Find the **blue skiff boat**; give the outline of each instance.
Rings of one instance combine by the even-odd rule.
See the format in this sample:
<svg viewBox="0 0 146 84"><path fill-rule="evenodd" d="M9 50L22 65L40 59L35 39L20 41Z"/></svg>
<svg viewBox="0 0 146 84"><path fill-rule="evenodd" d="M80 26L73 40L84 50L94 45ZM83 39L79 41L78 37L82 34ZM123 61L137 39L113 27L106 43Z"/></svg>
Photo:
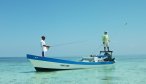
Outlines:
<svg viewBox="0 0 146 84"><path fill-rule="evenodd" d="M100 65L106 65L115 63L114 59L113 57L112 60L110 55L110 60L108 56L109 55L104 55L106 54L97 56L92 56L89 58L84 58L79 61L75 61L60 59L48 57L37 56L33 55L27 54L27 58L32 64L36 70L37 71L49 71L64 70L79 69L91 68L96 67Z"/></svg>

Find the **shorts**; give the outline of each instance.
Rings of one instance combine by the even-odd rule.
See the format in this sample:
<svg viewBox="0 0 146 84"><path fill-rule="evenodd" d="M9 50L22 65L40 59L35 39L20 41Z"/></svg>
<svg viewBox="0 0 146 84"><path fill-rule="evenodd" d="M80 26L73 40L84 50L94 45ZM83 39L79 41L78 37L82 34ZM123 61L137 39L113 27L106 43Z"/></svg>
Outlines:
<svg viewBox="0 0 146 84"><path fill-rule="evenodd" d="M109 43L107 42L106 41L103 45L105 46L103 47L109 47Z"/></svg>

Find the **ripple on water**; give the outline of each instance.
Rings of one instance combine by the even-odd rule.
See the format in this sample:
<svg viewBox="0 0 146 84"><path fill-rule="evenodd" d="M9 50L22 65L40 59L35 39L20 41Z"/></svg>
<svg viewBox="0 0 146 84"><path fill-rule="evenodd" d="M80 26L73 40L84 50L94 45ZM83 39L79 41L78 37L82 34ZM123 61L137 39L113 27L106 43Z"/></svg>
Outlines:
<svg viewBox="0 0 146 84"><path fill-rule="evenodd" d="M109 76L101 78L101 80L121 80L123 78L120 77Z"/></svg>

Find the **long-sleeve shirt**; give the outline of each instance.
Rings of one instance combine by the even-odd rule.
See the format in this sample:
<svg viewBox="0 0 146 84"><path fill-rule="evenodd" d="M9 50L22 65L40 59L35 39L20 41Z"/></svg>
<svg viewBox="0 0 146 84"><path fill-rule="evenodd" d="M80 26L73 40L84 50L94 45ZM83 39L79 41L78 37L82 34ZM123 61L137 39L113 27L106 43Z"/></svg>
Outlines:
<svg viewBox="0 0 146 84"><path fill-rule="evenodd" d="M46 46L46 42L43 40L41 40L41 43L42 51L46 52L48 50Z"/></svg>
<svg viewBox="0 0 146 84"><path fill-rule="evenodd" d="M108 35L103 35L102 40L103 42L108 43L110 40Z"/></svg>

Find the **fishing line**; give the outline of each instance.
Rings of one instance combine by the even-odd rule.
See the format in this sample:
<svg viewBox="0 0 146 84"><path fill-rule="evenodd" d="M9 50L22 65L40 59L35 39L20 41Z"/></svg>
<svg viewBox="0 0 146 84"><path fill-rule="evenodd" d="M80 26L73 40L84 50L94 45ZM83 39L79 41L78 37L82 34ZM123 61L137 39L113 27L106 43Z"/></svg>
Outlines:
<svg viewBox="0 0 146 84"><path fill-rule="evenodd" d="M84 43L88 41L83 40L85 41L74 41L65 43L57 44L49 47L54 47L65 46L75 44Z"/></svg>

